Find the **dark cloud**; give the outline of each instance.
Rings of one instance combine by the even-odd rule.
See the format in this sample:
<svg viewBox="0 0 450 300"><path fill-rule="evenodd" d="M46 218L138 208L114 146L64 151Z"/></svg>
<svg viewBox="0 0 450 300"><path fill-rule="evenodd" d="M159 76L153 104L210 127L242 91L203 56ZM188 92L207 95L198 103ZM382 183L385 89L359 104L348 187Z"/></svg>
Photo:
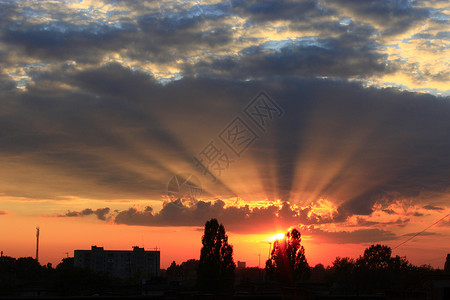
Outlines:
<svg viewBox="0 0 450 300"><path fill-rule="evenodd" d="M411 233L410 233L405 234L401 235L406 237L419 235L424 236L429 236L438 235L437 233L433 232L413 232Z"/></svg>
<svg viewBox="0 0 450 300"><path fill-rule="evenodd" d="M444 208L432 205L426 205L422 207L427 210L432 210L443 211L444 209Z"/></svg>
<svg viewBox="0 0 450 300"><path fill-rule="evenodd" d="M402 70L402 60L390 61L380 37L405 32L429 16L431 8L419 8L408 1L359 1L349 0L320 2L307 0L297 1L287 0L237 1L208 5L180 3L163 4L152 7L137 1L114 1L110 3L122 8L108 14L115 19L110 22L94 20L93 16L80 10L67 10L62 3L43 4L35 3L26 7L17 2L2 3L2 15L0 39L2 43L0 58L5 65L12 68L21 67L29 75L33 73L29 61L38 59L40 65L74 63L78 66L102 64L107 58L130 62L137 70L144 64L163 64L165 69L182 70L180 75L210 76L246 79L264 77L276 74L280 76L315 76L337 78L370 78ZM249 35L246 31L266 26L280 32L288 30L311 33L305 36L279 41L269 41L265 38ZM447 73L420 69L421 77L443 82L449 77ZM42 23L28 20L33 16L50 17L52 21ZM415 39L427 39L425 31L415 35ZM435 39L445 38L445 31L435 34ZM236 24L233 18L242 18L244 24ZM360 17L348 18L348 11ZM286 21L284 25L274 25L276 21ZM157 74L159 70L150 70L145 71ZM251 45L242 50L243 45ZM413 64L409 68L418 68Z"/></svg>
<svg viewBox="0 0 450 300"><path fill-rule="evenodd" d="M286 204L281 208L271 205L264 207L256 207L252 209L247 206L242 207L226 206L220 199L213 202L207 202L199 201L194 207L184 207L180 201L166 202L160 212L154 212L152 208L148 206L141 210L134 207L121 211L116 211L115 223L129 225L152 226L191 226L202 227L206 219L216 218L226 225L227 230L238 233L249 233L272 232L275 225L278 228L288 228L294 226L300 226L303 235L312 235L318 243L372 243L393 240L398 238L395 234L389 231L377 229L359 229L351 231L326 231L319 228L314 224L327 223L332 221L324 219L317 215L307 216L310 209L296 210ZM109 208L95 210L87 209L78 212L70 211L58 217L75 217L95 214L101 220L108 220ZM399 221L378 224L392 224L397 225L406 221ZM373 225L366 222L360 226ZM313 224L305 226L305 224Z"/></svg>
<svg viewBox="0 0 450 300"><path fill-rule="evenodd" d="M13 91L16 89L17 85L15 81L9 76L4 74L0 74L0 89L2 89L2 91ZM2 57L2 54L0 51L0 61Z"/></svg>
<svg viewBox="0 0 450 300"><path fill-rule="evenodd" d="M115 222L119 224L150 226L203 226L205 220L212 218L217 218L226 225L228 230L235 232L243 232L248 233L263 232L271 229L275 224L287 228L294 224L314 224L329 223L333 221L331 217L323 217L314 213L308 214L312 208L296 209L292 208L287 202L281 208L272 204L265 207L258 207L250 208L248 205L240 207L232 206L225 206L225 202L218 200L211 202L198 201L193 207L185 207L179 200L174 202L166 202L160 212L154 212L149 206L143 210L139 210L134 207L119 212L115 218Z"/></svg>
<svg viewBox="0 0 450 300"><path fill-rule="evenodd" d="M139 18L138 22L139 26L144 32L149 33L153 36L159 38L162 42L170 44L171 43L178 44L189 45L195 42L205 43L213 46L218 42L229 41L230 36L227 34L224 36L220 35L226 32L219 29L227 29L227 27L214 27L212 31L202 30L202 26L204 26L206 21L210 20L219 21L230 14L228 11L228 5L224 4L219 4L215 5L209 5L193 6L189 9L178 12L165 15L146 15Z"/></svg>
<svg viewBox="0 0 450 300"><path fill-rule="evenodd" d="M353 231L324 231L321 229L312 227L303 232L303 234L309 234L313 235L318 243L322 242L331 243L342 244L346 244L371 243L371 244L384 241L389 241L399 239L393 232L385 230L375 229L360 229Z"/></svg>
<svg viewBox="0 0 450 300"><path fill-rule="evenodd" d="M185 65L184 72L191 75L200 74L214 76L229 76L233 78L262 78L276 74L280 76L299 76L303 77L316 76L342 77L346 78L353 76L364 77L379 73L388 73L394 71L387 64L387 56L380 54L369 46L357 48L343 41L331 38L318 41L316 45L308 45L296 44L276 50L270 50L262 46L244 49L239 57L226 57L214 59L210 62L203 61L192 65Z"/></svg>
<svg viewBox="0 0 450 300"><path fill-rule="evenodd" d="M237 0L232 2L234 12L244 17L248 17L248 24L271 22L279 20L289 20L291 27L302 26L308 24L310 29L319 27L333 17L336 18L347 19L347 23L372 23L382 35L393 35L402 33L415 26L430 16L430 9L425 7L418 7L414 1L363 1L353 0L331 1L324 1L320 2L307 0L297 1L288 0L278 1L273 0L257 1L245 1ZM349 12L353 20L349 19Z"/></svg>
<svg viewBox="0 0 450 300"><path fill-rule="evenodd" d="M382 28L382 34L387 35L399 34L404 32L418 23L426 19L429 15L429 9L425 8L420 8L415 5L416 1L401 0L391 1L387 0L379 1L369 1L347 0L339 0L337 1L326 1L327 5L345 10L346 11L352 11L355 17L362 21L369 21L374 23L378 26Z"/></svg>
<svg viewBox="0 0 450 300"><path fill-rule="evenodd" d="M321 120L318 132L321 136L312 136L306 131L296 138L304 142L305 146L299 149L300 154L306 146L310 147L323 140L313 157L318 161L316 168L326 169L342 155L346 155L345 151L355 151L328 182L320 193L332 197L335 191L355 180L354 174L361 174L368 185L363 188L355 186L359 194L349 198L341 207L341 213L362 214L370 214L374 203L392 203L394 199L409 198L419 199L429 193L438 193L448 192L449 186L447 179L448 161L444 149L449 149L448 139L449 125L448 118L450 114L448 100L430 98L430 96L407 93L400 93L394 90L361 90L356 86L348 87L351 92L347 92L332 84L321 86L320 82L310 83L309 87L299 84L297 96L283 94L274 98L288 100L283 103L285 110L296 116L300 124L312 116ZM305 165L302 166L302 158L299 154L298 167L302 168L298 182L302 182L312 170L307 169L308 156L304 158ZM281 136L290 132L287 125L276 133ZM327 90L327 97L322 93L313 93L311 89L314 84L314 91ZM276 124L285 125L285 119ZM429 180L436 175L436 181ZM433 119L427 119L433 114Z"/></svg>
<svg viewBox="0 0 450 300"><path fill-rule="evenodd" d="M315 36L310 36L290 41L287 45L271 46L267 43L249 47L242 50L238 55L218 57L204 60L194 64L185 64L184 73L189 74L206 74L214 76L229 76L233 78L259 78L275 74L282 76L321 76L347 78L352 77L369 77L375 75L395 72L398 67L388 61L388 56L379 52L380 46L373 37L377 35L376 29L364 23L351 22L344 26L338 21L310 21L291 24L290 28L300 31L311 30L321 32ZM273 2L269 6L273 5L282 8L283 4ZM265 7L268 3L262 4L258 2L256 6L261 5ZM292 13L292 8L285 11ZM266 12L270 14L271 10L269 8ZM298 7L298 3L291 4ZM311 5L315 7L317 3Z"/></svg>
<svg viewBox="0 0 450 300"><path fill-rule="evenodd" d="M409 223L410 219L406 219L398 218L397 220L391 221L381 222L383 221L370 221L362 217L357 217L357 222L354 226L361 227L367 227L380 226L395 225L400 227L404 227L405 226Z"/></svg>
<svg viewBox="0 0 450 300"><path fill-rule="evenodd" d="M0 210L0 216L2 215L6 215L9 213L5 210Z"/></svg>
<svg viewBox="0 0 450 300"><path fill-rule="evenodd" d="M14 1L3 1L1 2L0 3L0 8L2 12L2 17L0 20L0 26L3 28L7 26L11 26L14 22L14 17L20 16L22 12L20 8L18 6Z"/></svg>
<svg viewBox="0 0 450 300"><path fill-rule="evenodd" d="M101 28L85 28L81 30L73 30L69 25L67 30L62 31L56 30L46 30L39 26L21 29L9 29L4 31L2 39L5 43L10 45L17 51L22 50L25 55L32 57L41 59L45 61L74 60L80 63L96 63L101 60L105 52L112 52L121 50L126 45L130 43L131 29L121 29L105 27Z"/></svg>
<svg viewBox="0 0 450 300"><path fill-rule="evenodd" d="M94 213L97 217L97 218L101 220L105 220L106 219L106 215L110 212L110 209L107 207L104 208L95 210Z"/></svg>
<svg viewBox="0 0 450 300"><path fill-rule="evenodd" d="M115 197L123 197L125 192L130 197L152 197L161 198L168 180L177 172L177 166L168 167L175 161L181 161L188 166L193 166L193 154L173 131L191 131L202 123L193 123L194 126L174 125L166 121L168 111L173 111L169 118L177 123L191 122L189 116L197 117L204 111L205 121L215 117L208 117L208 98L218 93L223 85L219 82L212 83L209 88L206 81L185 81L178 83L181 93L168 86L166 88L154 82L153 78L140 72L133 72L116 64L112 64L101 68L76 72L71 69L57 70L53 73L36 76L34 84L29 86L28 93L4 95L2 104L4 114L0 121L3 125L0 130L0 148L3 153L9 155L19 155L59 174L57 181L61 180L60 175L75 177L87 182L78 187L71 185L66 191L87 196L94 191L85 185L96 185L110 190L107 194L115 193ZM127 161L136 163L142 171L136 171L123 164L124 155L128 156ZM78 91L58 90L58 83L77 86ZM186 93L197 99L198 103L187 103L183 100ZM216 131L207 135L212 137L224 126L219 124ZM48 186L53 186L44 177L40 179ZM224 193L233 194L223 183ZM45 195L57 199L60 193ZM192 87L198 90L197 95L191 92ZM202 146L198 146L192 150L199 152ZM48 90L49 81L55 84ZM191 115L182 115L190 111Z"/></svg>
<svg viewBox="0 0 450 300"><path fill-rule="evenodd" d="M250 21L249 22L265 22L277 20L289 20L293 21L306 20L310 20L316 17L331 13L327 8L320 6L319 2L308 0L297 1L287 0L266 0L262 1L252 0L247 1L245 0L232 0L232 7L235 13L245 17L249 17Z"/></svg>
<svg viewBox="0 0 450 300"><path fill-rule="evenodd" d="M69 211L66 213L57 215L57 217L76 217L94 215L100 220L106 221L109 213L110 213L110 208L106 207L105 208L101 208L94 210L88 208L81 211Z"/></svg>
<svg viewBox="0 0 450 300"><path fill-rule="evenodd" d="M272 77L268 80L245 82L229 79L186 78L161 86L149 75L114 64L79 71L71 67L38 74L25 92L4 92L1 103L0 151L6 157L20 157L11 169L4 168L4 185L15 186L24 180L23 175L11 175L10 169L47 170L40 180L48 194L42 195L43 189L33 186L31 179L18 190L5 189L10 196L25 193L30 196L60 198L67 194L99 199L160 199L170 178L181 171L195 172L205 186L205 197L231 195L263 199L269 196L260 192L265 188L270 196L296 203L314 200L324 195L339 206L341 221L353 214L370 214L375 203L385 205L406 198L425 203L427 197L443 195L449 190L450 163L449 158L450 106L449 99L389 89L365 88L358 84L342 81ZM267 90L286 112L282 117L273 121L268 129L233 166L228 173L230 177L221 177L222 187L209 182L194 166L192 158L230 122L254 96L261 89ZM242 167L253 169L257 163L262 190L257 187L239 188L236 182L249 182L245 174L233 171Z"/></svg>
<svg viewBox="0 0 450 300"><path fill-rule="evenodd" d="M220 20L228 16L227 6L222 4L205 6L199 8L195 6L190 9L166 14L146 9L142 10L144 14L140 15L137 19L121 18L114 24L107 24L98 22L76 22L85 19L81 14L67 15L64 9L58 8L52 12L55 21L50 25L46 23L26 22L26 18L20 22L13 21L18 15L27 14L10 2L2 12L2 19L10 20L1 29L1 40L9 51L13 50L27 57L38 58L44 63L49 63L57 61L74 61L80 64L94 64L102 62L105 56L114 53L119 53L129 59L148 62L167 63L185 56L189 57L192 51L213 51L217 47L232 43L232 32L229 25ZM33 13L48 15L35 5Z"/></svg>

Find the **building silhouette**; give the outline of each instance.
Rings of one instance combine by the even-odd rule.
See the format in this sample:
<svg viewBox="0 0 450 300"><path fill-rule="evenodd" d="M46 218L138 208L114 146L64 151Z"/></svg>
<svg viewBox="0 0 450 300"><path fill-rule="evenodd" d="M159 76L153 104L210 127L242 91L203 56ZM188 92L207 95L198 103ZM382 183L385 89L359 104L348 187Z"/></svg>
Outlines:
<svg viewBox="0 0 450 300"><path fill-rule="evenodd" d="M123 278L129 278L135 275L142 275L143 277L150 278L159 276L160 270L160 251L147 251L142 248L135 246L132 251L120 250L104 250L103 247L92 246L90 250L74 250L74 266L76 267L89 268L94 271L99 272L106 272L116 277Z"/></svg>
<svg viewBox="0 0 450 300"><path fill-rule="evenodd" d="M245 269L246 267L246 262L244 262L238 261L237 264L237 269Z"/></svg>

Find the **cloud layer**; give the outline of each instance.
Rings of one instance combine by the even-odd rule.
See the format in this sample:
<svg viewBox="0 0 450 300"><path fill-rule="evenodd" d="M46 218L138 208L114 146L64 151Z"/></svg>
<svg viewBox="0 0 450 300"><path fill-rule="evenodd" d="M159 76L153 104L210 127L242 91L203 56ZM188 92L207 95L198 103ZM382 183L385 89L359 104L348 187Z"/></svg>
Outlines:
<svg viewBox="0 0 450 300"><path fill-rule="evenodd" d="M194 1L144 1L140 2L100 1L35 2L24 1L4 1L0 4L2 11L0 50L3 77L23 88L27 82L34 82L36 76L68 64L75 65L79 68L113 62L148 73L163 82L190 75L203 75L245 79L266 77L274 74L306 77L317 76L356 80L375 85L404 87L436 93L449 93L445 83L449 80L448 64L448 7L444 1L390 1L364 2L351 0L318 2L309 0L295 1L220 1L198 3Z"/></svg>

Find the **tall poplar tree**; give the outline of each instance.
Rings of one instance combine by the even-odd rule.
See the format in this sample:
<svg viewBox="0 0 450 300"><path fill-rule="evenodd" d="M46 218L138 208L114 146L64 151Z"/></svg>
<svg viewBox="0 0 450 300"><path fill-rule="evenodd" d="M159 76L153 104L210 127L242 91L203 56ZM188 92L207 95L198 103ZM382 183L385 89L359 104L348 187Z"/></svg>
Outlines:
<svg viewBox="0 0 450 300"><path fill-rule="evenodd" d="M233 260L233 248L228 242L228 238L224 226L215 219L212 219L206 222L202 242L203 246L201 250L200 261L198 269L198 286L200 290L222 293L232 292L234 280L234 271L236 266Z"/></svg>

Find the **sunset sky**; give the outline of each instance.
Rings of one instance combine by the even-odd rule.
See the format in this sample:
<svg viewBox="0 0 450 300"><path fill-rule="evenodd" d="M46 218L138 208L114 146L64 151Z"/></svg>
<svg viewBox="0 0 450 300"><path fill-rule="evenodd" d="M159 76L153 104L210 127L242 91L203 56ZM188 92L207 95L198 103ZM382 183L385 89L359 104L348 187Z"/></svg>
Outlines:
<svg viewBox="0 0 450 300"><path fill-rule="evenodd" d="M161 268L193 258L199 259L203 226L212 216L224 224L234 249L234 261L246 261L248 266L264 265L273 235L295 227L300 230L309 265L330 264L336 256L358 257L369 245L379 243L392 247L394 255L406 256L411 263L442 268L450 248L450 5L447 0L423 1L391 0L369 1L354 0L110 1L0 1L0 249L5 256L35 256L35 227L40 226L40 264L58 264L64 256L73 256L74 249L89 249L93 244L109 250L128 250L134 245L161 249ZM202 190L181 186L182 201L174 201L174 180L193 175L189 180ZM408 242L402 243L436 222L436 224Z"/></svg>

